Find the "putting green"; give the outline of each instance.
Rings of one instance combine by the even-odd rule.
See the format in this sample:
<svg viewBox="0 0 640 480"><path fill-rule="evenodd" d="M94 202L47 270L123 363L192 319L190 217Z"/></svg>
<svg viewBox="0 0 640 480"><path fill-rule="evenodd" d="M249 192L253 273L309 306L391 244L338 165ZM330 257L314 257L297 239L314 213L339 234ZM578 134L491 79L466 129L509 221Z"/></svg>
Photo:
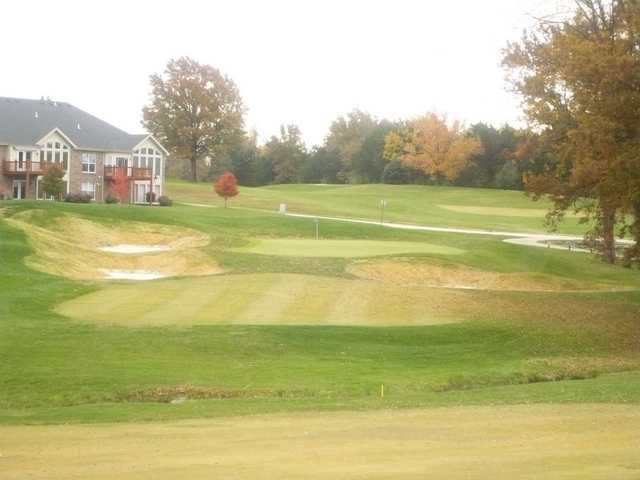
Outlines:
<svg viewBox="0 0 640 480"><path fill-rule="evenodd" d="M406 254L430 254L457 255L465 252L456 248L441 245L418 242L388 241L358 240L324 240L302 239L260 239L241 251L259 254L270 255L304 257L335 257L348 258Z"/></svg>
<svg viewBox="0 0 640 480"><path fill-rule="evenodd" d="M372 281L293 274L249 274L159 281L133 285L114 285L60 304L55 308L58 313L77 320L101 324L116 324L130 326L184 326L214 324L352 325L386 326L391 325L424 325L450 323L457 319L445 305L452 302L422 287L395 286Z"/></svg>

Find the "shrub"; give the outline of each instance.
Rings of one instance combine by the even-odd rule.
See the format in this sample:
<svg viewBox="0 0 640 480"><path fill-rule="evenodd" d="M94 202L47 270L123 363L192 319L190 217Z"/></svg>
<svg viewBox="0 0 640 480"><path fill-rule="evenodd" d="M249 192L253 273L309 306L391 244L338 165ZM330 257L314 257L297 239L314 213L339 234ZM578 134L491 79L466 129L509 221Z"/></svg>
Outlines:
<svg viewBox="0 0 640 480"><path fill-rule="evenodd" d="M74 203L90 203L92 199L91 195L90 195L86 193L70 193L65 196L65 202Z"/></svg>
<svg viewBox="0 0 640 480"><path fill-rule="evenodd" d="M167 206L172 206L172 199L165 195L163 195L158 198L158 202L160 206L164 206L169 207Z"/></svg>
<svg viewBox="0 0 640 480"><path fill-rule="evenodd" d="M156 193L151 191L149 191L148 193L147 191L145 198L147 203L152 203L156 201Z"/></svg>
<svg viewBox="0 0 640 480"><path fill-rule="evenodd" d="M65 188L63 178L65 173L61 166L54 164L48 168L46 173L43 177L41 183L41 188L46 197L52 197L59 200L64 192Z"/></svg>
<svg viewBox="0 0 640 480"><path fill-rule="evenodd" d="M112 194L108 194L106 198L105 199L105 203L109 204L113 204L118 203L118 199L114 196Z"/></svg>

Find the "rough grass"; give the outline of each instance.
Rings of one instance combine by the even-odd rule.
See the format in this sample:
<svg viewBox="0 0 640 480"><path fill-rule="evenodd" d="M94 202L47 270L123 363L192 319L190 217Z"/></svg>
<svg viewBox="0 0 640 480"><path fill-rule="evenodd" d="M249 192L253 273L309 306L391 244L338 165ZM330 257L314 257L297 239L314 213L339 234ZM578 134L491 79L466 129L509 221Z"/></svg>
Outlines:
<svg viewBox="0 0 640 480"><path fill-rule="evenodd" d="M618 284L594 283L553 275L527 272L517 273L507 273L495 272L473 268L461 264L428 262L421 259L404 258L399 259L376 261L364 261L350 264L346 271L361 278L380 281L393 285L421 285L431 287L511 291L617 291L634 288L633 286L625 287Z"/></svg>
<svg viewBox="0 0 640 480"><path fill-rule="evenodd" d="M638 453L640 410L635 406L611 405L522 405L431 409L423 410L289 414L226 419L114 425L0 427L3 479L10 480L26 478L157 479L187 478L195 480L217 478L270 479L418 479L470 480L532 478L538 479L625 480L637 479L640 473Z"/></svg>
<svg viewBox="0 0 640 480"><path fill-rule="evenodd" d="M317 240L303 239L262 239L254 241L250 246L241 249L245 252L266 255L273 255L297 257L327 257L348 258L406 254L425 254L458 255L465 252L456 248L426 243L412 242L361 240L337 240L321 239Z"/></svg>

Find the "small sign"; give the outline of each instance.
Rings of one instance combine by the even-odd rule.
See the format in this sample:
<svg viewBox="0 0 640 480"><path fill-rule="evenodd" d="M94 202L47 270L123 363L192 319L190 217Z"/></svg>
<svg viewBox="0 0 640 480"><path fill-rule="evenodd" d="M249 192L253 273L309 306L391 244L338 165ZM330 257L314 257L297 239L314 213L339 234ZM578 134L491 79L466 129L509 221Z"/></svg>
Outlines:
<svg viewBox="0 0 640 480"><path fill-rule="evenodd" d="M279 213L282 214L286 214L287 212L287 204L285 203L281 203L279 207Z"/></svg>

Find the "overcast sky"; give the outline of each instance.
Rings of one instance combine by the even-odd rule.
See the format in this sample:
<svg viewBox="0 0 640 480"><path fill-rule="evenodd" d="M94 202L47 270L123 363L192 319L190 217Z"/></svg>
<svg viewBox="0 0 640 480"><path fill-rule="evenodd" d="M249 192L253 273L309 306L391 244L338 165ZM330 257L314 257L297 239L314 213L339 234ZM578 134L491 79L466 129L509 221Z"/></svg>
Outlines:
<svg viewBox="0 0 640 480"><path fill-rule="evenodd" d="M518 99L507 91L500 63L501 51L508 40L516 40L531 21L530 13L543 14L550 6L550 0L351 0L279 1L275 0L179 1L52 1L10 0L2 3L0 96L35 98L43 96L73 104L132 133L141 132L141 108L148 101L150 73L162 71L168 59L185 55L218 68L236 81L248 110L245 126L256 129L263 139L276 132L281 123L298 123L308 144L321 142L332 119L355 108L391 119L410 117L432 109L469 123L483 121L498 125L520 119Z"/></svg>

